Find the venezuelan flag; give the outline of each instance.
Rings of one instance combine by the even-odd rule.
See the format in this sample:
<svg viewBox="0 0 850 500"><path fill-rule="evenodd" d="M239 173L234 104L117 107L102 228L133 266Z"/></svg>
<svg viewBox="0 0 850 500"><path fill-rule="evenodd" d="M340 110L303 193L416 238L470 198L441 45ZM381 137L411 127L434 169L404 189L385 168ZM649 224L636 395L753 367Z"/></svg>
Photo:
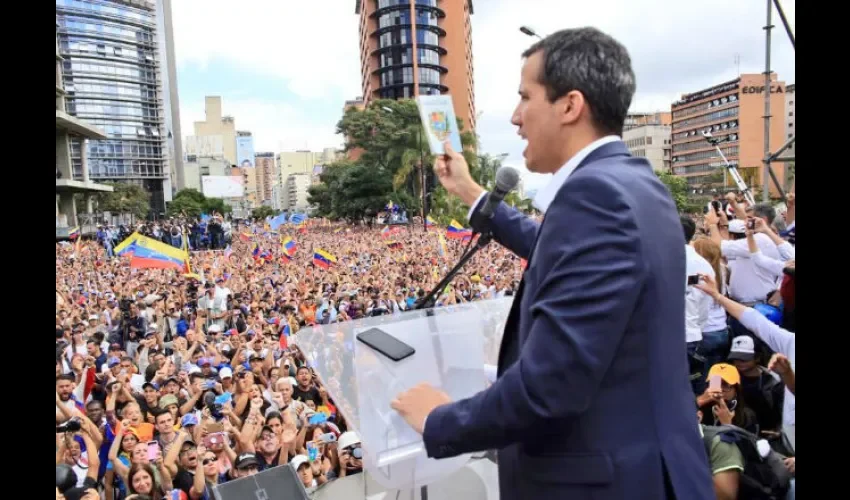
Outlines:
<svg viewBox="0 0 850 500"><path fill-rule="evenodd" d="M442 233L438 233L439 246L438 249L440 256L447 260L449 257L446 239Z"/></svg>
<svg viewBox="0 0 850 500"><path fill-rule="evenodd" d="M240 233L239 238L244 242L249 242L252 238L253 237L251 234L243 232L244 233Z"/></svg>
<svg viewBox="0 0 850 500"><path fill-rule="evenodd" d="M115 246L113 250L116 255L124 255L125 253L132 254L135 249L135 244L138 239L144 237L137 232L134 232L124 240L116 246Z"/></svg>
<svg viewBox="0 0 850 500"><path fill-rule="evenodd" d="M260 251L261 251L258 243L255 243L252 251L252 255L254 258L258 258L260 255Z"/></svg>
<svg viewBox="0 0 850 500"><path fill-rule="evenodd" d="M453 239L463 239L471 237L472 231L468 229L463 228L463 226L455 220L453 219L449 225L446 230L446 237Z"/></svg>
<svg viewBox="0 0 850 500"><path fill-rule="evenodd" d="M313 262L316 266L326 270L333 264L337 263L337 258L332 254L328 252L321 249L316 249L314 253Z"/></svg>
<svg viewBox="0 0 850 500"><path fill-rule="evenodd" d="M392 240L386 242L387 246L391 249L399 249L403 246L401 242L393 241Z"/></svg>
<svg viewBox="0 0 850 500"><path fill-rule="evenodd" d="M81 233L79 225L70 230L68 238L71 240L73 240L79 237Z"/></svg>
<svg viewBox="0 0 850 500"><path fill-rule="evenodd" d="M293 256L297 248L297 245L291 237L287 237L282 240L281 245L282 243L283 252L289 256Z"/></svg>
<svg viewBox="0 0 850 500"><path fill-rule="evenodd" d="M426 217L426 222L425 224L427 228L432 228L436 226L436 222L432 219L430 215Z"/></svg>
<svg viewBox="0 0 850 500"><path fill-rule="evenodd" d="M188 255L185 251L173 247L162 242L145 237L139 237L134 245L134 249L130 264L130 268L145 268L176 269L188 272Z"/></svg>
<svg viewBox="0 0 850 500"><path fill-rule="evenodd" d="M281 259L284 263L288 263L292 261L292 256L291 256L284 252L284 253L281 254Z"/></svg>

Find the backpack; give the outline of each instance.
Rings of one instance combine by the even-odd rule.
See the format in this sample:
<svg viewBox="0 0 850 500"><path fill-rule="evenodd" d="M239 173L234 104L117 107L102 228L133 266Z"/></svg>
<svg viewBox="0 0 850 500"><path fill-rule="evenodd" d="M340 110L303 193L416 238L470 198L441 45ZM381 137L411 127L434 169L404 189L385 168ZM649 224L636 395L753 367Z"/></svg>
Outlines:
<svg viewBox="0 0 850 500"><path fill-rule="evenodd" d="M763 500L784 500L790 486L790 474L785 467L783 461L785 457L771 449L766 458L762 458L758 451L757 444L759 437L741 428L731 425L704 426L704 444L707 454L710 460L712 442L718 435L723 442L736 444L744 459L744 470L740 476L740 480L738 497L742 499Z"/></svg>

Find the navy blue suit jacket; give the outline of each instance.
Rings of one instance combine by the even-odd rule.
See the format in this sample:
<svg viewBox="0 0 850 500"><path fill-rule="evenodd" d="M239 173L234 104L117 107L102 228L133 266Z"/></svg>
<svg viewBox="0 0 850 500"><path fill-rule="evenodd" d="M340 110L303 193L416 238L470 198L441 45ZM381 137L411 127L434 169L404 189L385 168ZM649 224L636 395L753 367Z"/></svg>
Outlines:
<svg viewBox="0 0 850 500"><path fill-rule="evenodd" d="M428 416L423 438L430 457L439 458L494 448L498 450L501 498L510 499L663 499L671 496L689 500L714 499L709 466L698 428L695 400L688 381L685 336L685 296L686 270L683 233L673 200L645 159L631 157L621 140L594 149L559 189L541 225L503 204L496 211L492 229L498 242L529 262L507 322L500 350L497 382L476 396L439 407Z"/></svg>

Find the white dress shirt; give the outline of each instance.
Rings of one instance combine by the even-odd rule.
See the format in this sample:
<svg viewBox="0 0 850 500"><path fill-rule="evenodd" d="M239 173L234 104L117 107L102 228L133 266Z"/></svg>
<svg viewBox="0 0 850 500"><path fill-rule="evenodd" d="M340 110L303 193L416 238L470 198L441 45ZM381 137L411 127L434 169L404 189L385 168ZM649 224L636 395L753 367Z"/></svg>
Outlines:
<svg viewBox="0 0 850 500"><path fill-rule="evenodd" d="M795 334L780 327L770 321L756 310L748 308L739 319L742 324L767 344L770 349L787 357L791 365L792 370L796 370ZM795 413L795 396L786 386L782 414L783 428L793 447L795 445L795 428L796 424Z"/></svg>
<svg viewBox="0 0 850 500"><path fill-rule="evenodd" d="M533 205L544 214L562 186L571 174L589 154L603 145L621 140L620 136L610 135L601 138L587 145L566 162L560 169L556 171L548 184L537 193L533 201ZM484 191L471 206L466 219L471 220L474 211L484 197L488 192Z"/></svg>
<svg viewBox="0 0 850 500"><path fill-rule="evenodd" d="M686 277L686 301L685 305L686 331L686 339L688 343L702 340L702 334L707 324L708 316L713 300L709 295L693 286L688 286ZM715 273L709 262L695 251L692 246L686 244L686 268L688 276L699 274L709 275L715 280Z"/></svg>
<svg viewBox="0 0 850 500"><path fill-rule="evenodd" d="M757 266L750 253L746 238L737 240L724 240L721 244L722 256L728 259L730 272L729 293L732 299L742 303L749 303L765 301L768 294L776 289L776 285L779 275L775 274ZM782 260L777 247L767 235L759 233L754 235L755 241L758 248L765 256L777 260Z"/></svg>

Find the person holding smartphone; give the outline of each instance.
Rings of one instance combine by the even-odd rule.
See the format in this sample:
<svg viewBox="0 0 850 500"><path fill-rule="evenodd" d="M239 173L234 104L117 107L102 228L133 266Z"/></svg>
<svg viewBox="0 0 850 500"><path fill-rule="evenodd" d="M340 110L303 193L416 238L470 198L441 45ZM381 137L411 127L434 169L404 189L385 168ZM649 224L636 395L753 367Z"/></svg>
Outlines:
<svg viewBox="0 0 850 500"><path fill-rule="evenodd" d="M704 393L697 398L697 402L703 415L703 424L716 426L723 425L734 425L742 428L757 435L759 431L758 421L754 412L746 406L742 389L740 375L735 366L724 363L713 365L707 376L708 386Z"/></svg>

